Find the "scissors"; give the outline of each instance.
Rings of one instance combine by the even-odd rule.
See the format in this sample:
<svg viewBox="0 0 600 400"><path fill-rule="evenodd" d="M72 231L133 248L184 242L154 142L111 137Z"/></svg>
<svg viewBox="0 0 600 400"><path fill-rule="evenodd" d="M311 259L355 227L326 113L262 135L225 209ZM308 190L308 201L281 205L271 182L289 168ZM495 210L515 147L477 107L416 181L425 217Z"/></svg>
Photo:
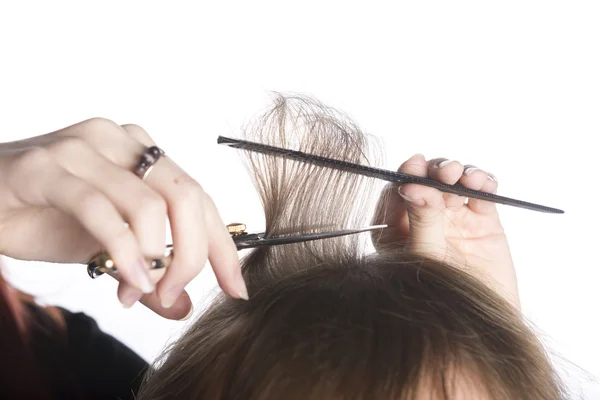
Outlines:
<svg viewBox="0 0 600 400"><path fill-rule="evenodd" d="M249 249L258 247L290 244L343 236L355 234L387 228L389 225L376 225L355 229L349 229L334 231L326 231L306 234L286 235L270 237L264 232L254 233L250 233L246 232L246 225L242 223L233 223L226 226L238 250ZM90 277L94 279L108 272L113 273L118 272L117 267L114 262L106 252L102 252L91 259L88 263L87 270ZM150 269L162 269L170 266L174 255L173 245L167 245L165 251L164 258L150 260Z"/></svg>
<svg viewBox="0 0 600 400"><path fill-rule="evenodd" d="M230 147L253 152L261 153L346 171L357 174L401 184L413 183L435 188L443 192L466 196L470 198L498 203L546 213L563 214L562 210L493 194L469 189L457 184L453 185L446 184L431 179L352 163L344 161L258 143L219 136L216 142ZM265 246L304 242L354 234L374 230L387 228L387 225L378 225L355 229L293 235L270 237L264 232L258 233L247 233L245 224L236 223L226 226L239 250ZM115 264L107 253L99 253L88 264L88 273L90 277L95 278L107 272L117 272ZM168 267L171 263L173 252L173 245L167 245L164 258L151 260L151 269L158 269Z"/></svg>

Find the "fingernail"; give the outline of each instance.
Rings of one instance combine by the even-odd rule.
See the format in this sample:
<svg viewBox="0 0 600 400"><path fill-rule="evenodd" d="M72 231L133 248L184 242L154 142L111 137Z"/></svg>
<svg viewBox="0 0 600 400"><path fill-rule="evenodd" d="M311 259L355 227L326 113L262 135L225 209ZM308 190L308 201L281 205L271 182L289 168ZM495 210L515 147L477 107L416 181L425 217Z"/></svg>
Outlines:
<svg viewBox="0 0 600 400"><path fill-rule="evenodd" d="M249 297L246 285L243 278L241 272L238 276L238 285L237 283L238 289L238 297L244 300L249 300Z"/></svg>
<svg viewBox="0 0 600 400"><path fill-rule="evenodd" d="M249 296L247 292L247 290L243 291L240 291L238 294L239 298L240 298L247 301L249 300Z"/></svg>
<svg viewBox="0 0 600 400"><path fill-rule="evenodd" d="M469 168L465 168L463 172L463 175L468 176L474 172L480 169L476 167L467 167Z"/></svg>
<svg viewBox="0 0 600 400"><path fill-rule="evenodd" d="M417 207L421 207L425 205L425 200L423 199L418 198L416 199L411 198L411 197L401 193L399 190L399 195L406 201Z"/></svg>
<svg viewBox="0 0 600 400"><path fill-rule="evenodd" d="M194 309L192 305L190 309L190 310L186 316L180 319L180 321L185 321L189 319L193 314Z"/></svg>
<svg viewBox="0 0 600 400"><path fill-rule="evenodd" d="M498 180L492 173L488 173L488 178L492 180L497 183L498 183Z"/></svg>
<svg viewBox="0 0 600 400"><path fill-rule="evenodd" d="M168 308L172 307L183 291L186 285L179 284L181 285L176 285L165 291L165 292L161 297L161 306L164 308Z"/></svg>
<svg viewBox="0 0 600 400"><path fill-rule="evenodd" d="M438 164L437 165L438 168L442 168L451 163L455 161L453 160L446 160L444 161L443 161Z"/></svg>
<svg viewBox="0 0 600 400"><path fill-rule="evenodd" d="M124 308L129 308L133 306L141 297L141 293L140 293L136 291L131 291L124 294L122 299L121 300L122 304Z"/></svg>
<svg viewBox="0 0 600 400"><path fill-rule="evenodd" d="M146 264L145 260L140 259L133 270L134 274L134 279L137 283L139 285L139 289L144 293L148 294L154 292L154 286L150 278L148 266Z"/></svg>

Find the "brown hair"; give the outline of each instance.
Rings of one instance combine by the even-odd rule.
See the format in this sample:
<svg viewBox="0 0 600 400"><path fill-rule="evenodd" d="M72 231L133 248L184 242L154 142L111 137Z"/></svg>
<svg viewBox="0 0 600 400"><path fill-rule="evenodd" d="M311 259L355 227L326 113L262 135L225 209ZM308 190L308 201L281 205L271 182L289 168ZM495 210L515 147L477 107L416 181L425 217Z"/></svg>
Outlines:
<svg viewBox="0 0 600 400"><path fill-rule="evenodd" d="M153 399L386 399L489 398L498 399L563 399L563 388L542 346L515 308L482 282L462 270L392 246L370 255L364 248L368 234L253 250L243 261L243 271L251 295L248 302L220 296L177 342L171 345L141 389L139 399ZM367 221L372 181L353 174L263 155L246 154L264 207L268 235L362 226ZM250 140L368 165L375 157L369 149L370 139L344 115L308 98L278 96L274 106L245 131Z"/></svg>
<svg viewBox="0 0 600 400"><path fill-rule="evenodd" d="M34 349L33 331L38 328L37 321L31 316L31 308L34 307L49 318L46 319L52 324L43 328L52 331L56 336L55 340L59 341L63 338L64 320L58 310L52 307L41 308L37 306L33 297L10 286L5 280L2 275L0 259L0 372L0 398L24 398L47 399L51 398L49 378L40 364Z"/></svg>

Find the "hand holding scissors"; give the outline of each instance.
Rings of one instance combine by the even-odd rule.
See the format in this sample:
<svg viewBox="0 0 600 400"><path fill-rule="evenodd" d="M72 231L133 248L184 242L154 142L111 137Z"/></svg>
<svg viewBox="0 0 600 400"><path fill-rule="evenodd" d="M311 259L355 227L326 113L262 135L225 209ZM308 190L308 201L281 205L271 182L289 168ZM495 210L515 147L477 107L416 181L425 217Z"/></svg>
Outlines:
<svg viewBox="0 0 600 400"><path fill-rule="evenodd" d="M161 153L147 132L137 125L120 125L106 119L94 118L42 136L0 144L0 254L18 259L62 263L85 263L100 251L107 251L120 267L118 296L124 305L131 305L139 300L160 315L172 319L181 319L191 311L191 302L184 290L185 285L199 273L209 257L223 291L237 298L245 291L236 250L213 202L200 185L168 157ZM171 230L177 251L171 268L151 274L146 260L162 256L165 249L167 216L171 224Z"/></svg>

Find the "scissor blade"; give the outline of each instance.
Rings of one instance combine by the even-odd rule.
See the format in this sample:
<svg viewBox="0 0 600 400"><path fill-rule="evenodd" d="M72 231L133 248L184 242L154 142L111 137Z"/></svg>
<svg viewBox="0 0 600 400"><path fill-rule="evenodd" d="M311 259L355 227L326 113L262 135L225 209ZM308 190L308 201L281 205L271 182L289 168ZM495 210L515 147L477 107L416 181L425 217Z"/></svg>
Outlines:
<svg viewBox="0 0 600 400"><path fill-rule="evenodd" d="M254 234L252 238L245 240L240 237L237 242L235 237L234 239L238 250L266 246L289 244L324 239L343 236L381 229L387 228L389 225L376 225L372 226L354 229L350 229L335 231L296 235L272 237L270 238L263 238L265 234Z"/></svg>
<svg viewBox="0 0 600 400"><path fill-rule="evenodd" d="M277 147L258 143L219 136L216 143L243 150L273 155L335 169L343 170L362 175L400 184L413 183L435 188L443 192L465 196L476 199L528 209L541 212L560 214L565 212L562 210L493 194L469 189L462 186L445 184L432 179L376 168L361 165L348 162Z"/></svg>

